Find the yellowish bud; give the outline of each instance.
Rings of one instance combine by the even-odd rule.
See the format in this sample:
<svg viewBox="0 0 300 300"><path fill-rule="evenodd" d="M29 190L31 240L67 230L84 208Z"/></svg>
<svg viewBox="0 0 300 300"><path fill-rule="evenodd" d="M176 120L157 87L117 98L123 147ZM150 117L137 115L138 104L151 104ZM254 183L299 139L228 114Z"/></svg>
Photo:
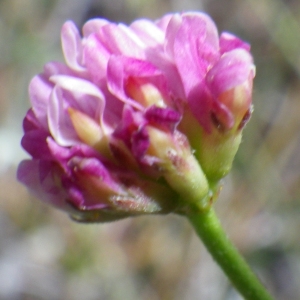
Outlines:
<svg viewBox="0 0 300 300"><path fill-rule="evenodd" d="M159 107L166 107L163 97L160 92L154 85L149 83L141 84L137 82L137 81L133 79L129 79L127 82L126 89L128 96L135 100L144 106L147 107L154 105L158 106Z"/></svg>
<svg viewBox="0 0 300 300"><path fill-rule="evenodd" d="M77 134L81 141L90 146L94 148L98 151L104 156L111 157L111 154L109 148L108 141L107 137L103 133L103 131L98 123L93 119L87 115L73 108L69 107L68 112L75 130Z"/></svg>
<svg viewBox="0 0 300 300"><path fill-rule="evenodd" d="M179 194L195 204L199 204L202 209L206 209L210 204L210 191L208 182L198 162L194 156L188 142L187 138L181 133L177 131L171 135L168 133L150 126L147 127L150 141L150 146L148 150L148 154L157 156L161 161L160 167L164 177L171 187Z"/></svg>
<svg viewBox="0 0 300 300"><path fill-rule="evenodd" d="M218 100L224 104L229 108L235 119L233 128L231 129L233 132L237 130L239 126L245 115L249 109L251 101L251 95L249 94L249 90L252 91L249 87L249 83L245 81L245 83L238 86L234 88L224 92L220 95L219 96Z"/></svg>
<svg viewBox="0 0 300 300"><path fill-rule="evenodd" d="M103 133L101 128L99 124L98 124L91 118L87 115L73 108L69 107L68 110L69 115L71 119L73 125L78 136L82 141L90 146L94 146L100 141L103 136Z"/></svg>

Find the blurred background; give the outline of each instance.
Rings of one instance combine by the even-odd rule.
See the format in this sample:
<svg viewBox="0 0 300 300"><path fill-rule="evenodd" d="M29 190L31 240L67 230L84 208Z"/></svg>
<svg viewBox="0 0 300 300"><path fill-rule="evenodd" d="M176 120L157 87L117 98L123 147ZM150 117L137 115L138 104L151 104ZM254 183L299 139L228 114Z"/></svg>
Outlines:
<svg viewBox="0 0 300 300"><path fill-rule="evenodd" d="M202 10L210 14L217 24L220 31L230 31L251 43L257 69L254 92L255 110L251 121L246 127L242 144L236 158L232 172L224 181L224 187L216 206L217 212L232 240L278 300L300 300L300 96L300 0L244 0L160 0L0 0L0 300L38 299L45 300L170 300L236 300L240 299L216 264L212 260L185 219L175 215L140 217L107 224L91 225L82 225L74 223L64 214L34 199L15 179L18 162L27 156L20 146L22 120L29 106L27 87L31 77L42 70L43 64L50 60L63 60L60 45L60 28L66 19L73 19L80 28L87 19L97 16L128 24L135 19L143 17L157 19L167 12L189 10Z"/></svg>

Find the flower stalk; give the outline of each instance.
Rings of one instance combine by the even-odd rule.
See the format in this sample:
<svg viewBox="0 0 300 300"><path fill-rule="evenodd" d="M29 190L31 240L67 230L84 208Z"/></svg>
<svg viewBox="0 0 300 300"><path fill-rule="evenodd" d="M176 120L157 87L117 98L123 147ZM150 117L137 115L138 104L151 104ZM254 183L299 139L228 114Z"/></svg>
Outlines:
<svg viewBox="0 0 300 300"><path fill-rule="evenodd" d="M214 259L219 265L236 288L246 300L272 300L272 297L253 272L233 244L232 244L227 235L224 231L217 216L213 208L212 208L207 211L189 215L188 218L200 238Z"/></svg>

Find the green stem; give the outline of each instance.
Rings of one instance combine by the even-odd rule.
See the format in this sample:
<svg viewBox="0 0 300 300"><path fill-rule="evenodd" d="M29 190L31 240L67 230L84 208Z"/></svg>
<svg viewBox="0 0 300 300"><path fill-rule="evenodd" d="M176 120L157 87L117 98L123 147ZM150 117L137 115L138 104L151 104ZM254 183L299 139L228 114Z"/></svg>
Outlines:
<svg viewBox="0 0 300 300"><path fill-rule="evenodd" d="M247 300L273 300L271 296L261 283L240 254L228 238L221 225L213 209L211 209L205 212L188 216L197 233L215 260L220 266L236 288Z"/></svg>

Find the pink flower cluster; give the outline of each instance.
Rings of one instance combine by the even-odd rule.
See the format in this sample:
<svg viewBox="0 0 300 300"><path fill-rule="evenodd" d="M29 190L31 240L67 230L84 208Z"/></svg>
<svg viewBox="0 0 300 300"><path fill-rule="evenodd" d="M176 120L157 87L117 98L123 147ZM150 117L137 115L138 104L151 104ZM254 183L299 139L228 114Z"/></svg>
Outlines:
<svg viewBox="0 0 300 300"><path fill-rule="evenodd" d="M51 62L45 65L43 72L32 79L29 89L31 107L24 120L22 146L33 158L20 163L17 177L38 197L70 213L75 219L83 221L104 221L122 218L129 215L145 213L164 213L179 210L178 194L169 184L164 175L184 157L186 150L192 153L185 133L178 129L188 110L207 135L216 127L225 132L241 130L250 115L252 83L254 75L254 67L248 44L228 33L224 33L219 37L215 24L208 16L202 13L168 14L155 22L144 19L138 20L129 25L115 24L103 19L91 19L83 27L81 36L74 24L69 21L62 26L61 37L65 63ZM174 160L166 160L164 151L173 155Z"/></svg>

